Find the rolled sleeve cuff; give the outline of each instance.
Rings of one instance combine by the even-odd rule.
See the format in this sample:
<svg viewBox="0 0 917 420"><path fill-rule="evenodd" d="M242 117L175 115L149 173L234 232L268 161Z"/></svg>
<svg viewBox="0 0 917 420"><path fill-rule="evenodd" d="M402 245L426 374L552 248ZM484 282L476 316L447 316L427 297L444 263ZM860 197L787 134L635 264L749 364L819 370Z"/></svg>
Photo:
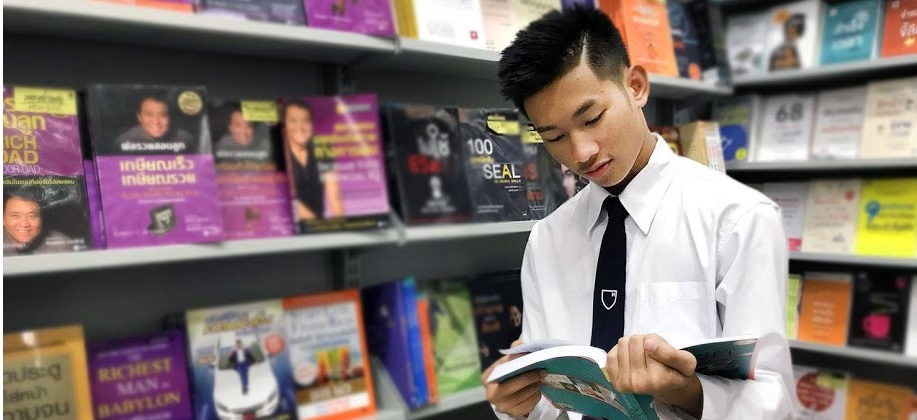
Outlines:
<svg viewBox="0 0 917 420"><path fill-rule="evenodd" d="M701 419L721 419L725 418L727 410L724 410L723 403L729 401L729 394L728 385L724 379L701 374L696 374L702 386L703 398L703 407Z"/></svg>

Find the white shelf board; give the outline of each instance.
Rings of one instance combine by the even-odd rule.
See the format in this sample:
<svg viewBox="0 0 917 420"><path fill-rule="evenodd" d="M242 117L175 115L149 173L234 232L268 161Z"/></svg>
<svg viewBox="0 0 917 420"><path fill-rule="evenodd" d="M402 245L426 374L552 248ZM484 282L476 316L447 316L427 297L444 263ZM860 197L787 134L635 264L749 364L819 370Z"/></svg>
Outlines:
<svg viewBox="0 0 917 420"><path fill-rule="evenodd" d="M824 82L830 80L847 80L859 78L867 78L873 75L878 75L886 72L900 70L907 68L913 68L917 71L917 54L831 65L819 66L796 70L788 70L749 76L734 77L733 84L735 88L749 88L782 87L788 84L801 84L811 82Z"/></svg>
<svg viewBox="0 0 917 420"><path fill-rule="evenodd" d="M852 171L886 169L906 169L911 168L917 170L917 158L893 158L889 159L865 159L843 160L813 160L793 162L726 162L726 172L733 172L796 171L816 172L825 171Z"/></svg>
<svg viewBox="0 0 917 420"><path fill-rule="evenodd" d="M906 356L902 354L869 349L864 349L852 347L827 345L795 340L789 340L791 348L848 358L878 362L908 367L913 368L917 368L917 357Z"/></svg>
<svg viewBox="0 0 917 420"><path fill-rule="evenodd" d="M901 258L875 257L846 254L830 254L822 253L790 252L790 260L801 261L821 262L851 265L882 267L896 268L917 269L917 257L913 258Z"/></svg>
<svg viewBox="0 0 917 420"><path fill-rule="evenodd" d="M227 241L221 243L114 249L80 252L3 257L3 276L36 274L165 263L290 252L317 251L344 248L354 248L398 243L398 232L394 229L385 229L377 231L363 231L302 235L280 238Z"/></svg>
<svg viewBox="0 0 917 420"><path fill-rule="evenodd" d="M21 33L62 36L143 45L160 46L201 51L251 55L334 63L349 63L368 53L394 53L395 45L392 40L351 33L275 23L241 20L93 1L49 0L3 0L3 33Z"/></svg>
<svg viewBox="0 0 917 420"><path fill-rule="evenodd" d="M377 409L377 413L371 416L366 416L358 418L357 420L406 420L406 414L402 411L391 409Z"/></svg>
<svg viewBox="0 0 917 420"><path fill-rule="evenodd" d="M678 100L698 95L715 96L727 96L733 93L733 88L713 85L712 83L676 77L662 76L650 74L650 98L674 99Z"/></svg>
<svg viewBox="0 0 917 420"><path fill-rule="evenodd" d="M441 396L440 400L437 404L416 410L410 413L408 417L413 420L425 418L472 405L486 402L484 386L480 386L475 388L470 389L446 396Z"/></svg>
<svg viewBox="0 0 917 420"><path fill-rule="evenodd" d="M418 242L460 239L530 232L537 221L518 221L516 222L484 223L456 224L449 224L425 226L418 226L406 227L404 230L404 239L407 243Z"/></svg>

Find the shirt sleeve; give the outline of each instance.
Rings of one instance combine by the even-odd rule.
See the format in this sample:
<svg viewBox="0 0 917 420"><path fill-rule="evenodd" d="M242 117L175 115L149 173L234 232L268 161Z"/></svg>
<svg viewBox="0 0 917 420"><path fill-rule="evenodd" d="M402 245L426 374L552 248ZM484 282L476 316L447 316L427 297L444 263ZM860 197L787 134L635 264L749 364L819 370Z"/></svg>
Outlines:
<svg viewBox="0 0 917 420"><path fill-rule="evenodd" d="M785 419L792 414L792 401L788 386L793 383L791 359L786 334L786 292L788 277L788 247L779 209L776 205L762 203L741 215L732 227L722 226L724 234L719 241L716 296L718 314L723 337L748 334L761 336L754 380L732 380L698 374L703 390L703 419Z"/></svg>

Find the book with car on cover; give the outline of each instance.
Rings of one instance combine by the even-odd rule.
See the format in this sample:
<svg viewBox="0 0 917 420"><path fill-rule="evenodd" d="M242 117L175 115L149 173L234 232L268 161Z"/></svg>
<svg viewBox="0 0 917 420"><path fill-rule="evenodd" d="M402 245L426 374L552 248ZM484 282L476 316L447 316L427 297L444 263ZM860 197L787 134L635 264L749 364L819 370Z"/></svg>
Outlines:
<svg viewBox="0 0 917 420"><path fill-rule="evenodd" d="M650 420L658 419L651 396L646 395L622 393L615 390L604 369L608 353L601 349L588 346L576 345L560 340L545 339L530 342L501 352L505 354L525 354L515 359L498 365L487 379L487 383L504 381L533 370L544 370L548 375L542 380L541 393L559 409L581 413L592 417L613 420L625 419ZM693 354L697 360L696 372L729 379L754 380L755 365L759 344L770 337L737 336L704 340L683 349Z"/></svg>

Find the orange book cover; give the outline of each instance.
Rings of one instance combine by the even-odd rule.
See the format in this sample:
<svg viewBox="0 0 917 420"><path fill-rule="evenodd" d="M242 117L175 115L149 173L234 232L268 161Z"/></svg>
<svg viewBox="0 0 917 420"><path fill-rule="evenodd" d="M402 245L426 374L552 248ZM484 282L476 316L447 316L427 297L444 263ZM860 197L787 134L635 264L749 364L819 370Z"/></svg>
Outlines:
<svg viewBox="0 0 917 420"><path fill-rule="evenodd" d="M340 420L373 415L376 410L376 405L364 329L362 308L359 291L355 289L284 298L283 303L287 327L287 342L294 379L294 388L299 418L306 419ZM317 370L318 374L308 374Z"/></svg>
<svg viewBox="0 0 917 420"><path fill-rule="evenodd" d="M436 368L434 354L429 312L429 300L425 297L417 299L418 312L423 352L424 365L427 379L428 389L428 400L430 404L434 404L438 402L438 389L436 377Z"/></svg>
<svg viewBox="0 0 917 420"><path fill-rule="evenodd" d="M190 0L95 0L104 2L122 4L135 6L161 9L168 10L191 13L194 11L193 6Z"/></svg>
<svg viewBox="0 0 917 420"><path fill-rule="evenodd" d="M906 408L902 414L901 420L913 420L917 419L917 394L912 394L908 400Z"/></svg>
<svg viewBox="0 0 917 420"><path fill-rule="evenodd" d="M803 281L801 303L798 328L798 339L803 341L842 346L846 345L850 311L852 288L852 279L849 273L806 273Z"/></svg>
<svg viewBox="0 0 917 420"><path fill-rule="evenodd" d="M917 0L885 0L885 14L884 33L882 41L881 56L886 57L913 54L917 54Z"/></svg>
<svg viewBox="0 0 917 420"><path fill-rule="evenodd" d="M600 0L599 7L610 16L624 38L632 64L642 65L648 73L675 77L679 76L665 0Z"/></svg>
<svg viewBox="0 0 917 420"><path fill-rule="evenodd" d="M82 326L70 326L24 331L4 334L3 350L4 354L4 382L3 386L4 400L4 419L9 415L13 418L46 418L93 419L93 414L84 337Z"/></svg>
<svg viewBox="0 0 917 420"><path fill-rule="evenodd" d="M905 387L855 379L850 379L848 387L848 399L845 420L901 420L906 413L912 393L910 389Z"/></svg>

